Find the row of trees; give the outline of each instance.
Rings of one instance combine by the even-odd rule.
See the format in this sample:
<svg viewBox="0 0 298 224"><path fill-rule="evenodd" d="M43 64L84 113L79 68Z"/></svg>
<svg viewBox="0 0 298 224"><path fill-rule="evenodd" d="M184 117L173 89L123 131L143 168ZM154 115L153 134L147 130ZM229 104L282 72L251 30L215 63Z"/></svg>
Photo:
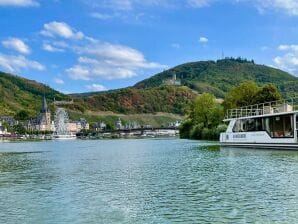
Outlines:
<svg viewBox="0 0 298 224"><path fill-rule="evenodd" d="M216 140L218 139L221 132L225 131L227 126L222 122L226 110L228 109L240 107L249 105L278 100L282 99L281 95L277 88L272 84L267 84L263 86L258 86L255 82L251 81L245 81L239 85L234 87L229 90L223 102L221 103L216 99L214 95L207 93L202 94L197 97L191 104L188 111L187 116L180 128L180 134L181 138Z"/></svg>

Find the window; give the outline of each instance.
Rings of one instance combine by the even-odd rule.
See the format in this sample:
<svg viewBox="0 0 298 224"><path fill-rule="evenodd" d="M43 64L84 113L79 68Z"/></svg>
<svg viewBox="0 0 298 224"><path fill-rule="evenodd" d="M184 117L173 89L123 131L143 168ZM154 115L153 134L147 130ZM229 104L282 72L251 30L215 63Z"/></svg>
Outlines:
<svg viewBox="0 0 298 224"><path fill-rule="evenodd" d="M271 137L276 138L290 138L294 137L293 124L293 115L285 115L281 116L276 116L261 118L240 119L236 121L234 126L233 128L233 132L245 132L266 131Z"/></svg>
<svg viewBox="0 0 298 224"><path fill-rule="evenodd" d="M282 116L277 116L264 118L265 129L269 134L271 137L276 138L291 138L294 136L293 127L293 116L291 115L286 115Z"/></svg>

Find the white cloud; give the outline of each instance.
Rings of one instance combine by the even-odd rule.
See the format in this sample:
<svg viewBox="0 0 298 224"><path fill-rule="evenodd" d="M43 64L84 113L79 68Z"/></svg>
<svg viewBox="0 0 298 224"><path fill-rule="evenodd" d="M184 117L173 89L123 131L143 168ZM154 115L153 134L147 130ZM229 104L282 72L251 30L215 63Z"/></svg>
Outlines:
<svg viewBox="0 0 298 224"><path fill-rule="evenodd" d="M136 0L102 0L99 2L95 0L84 0L84 2L88 4L92 7L100 7L109 8L113 10L131 10L136 2Z"/></svg>
<svg viewBox="0 0 298 224"><path fill-rule="evenodd" d="M283 51L289 51L287 50L297 51L298 53L298 45L280 45L278 48L278 50Z"/></svg>
<svg viewBox="0 0 298 224"><path fill-rule="evenodd" d="M210 0L188 0L187 2L191 7L198 8L205 7L209 5Z"/></svg>
<svg viewBox="0 0 298 224"><path fill-rule="evenodd" d="M115 17L114 15L106 14L95 12L96 13L91 13L90 16L97 19L102 20L107 20L112 18Z"/></svg>
<svg viewBox="0 0 298 224"><path fill-rule="evenodd" d="M91 79L90 75L91 76L89 69L90 68L83 67L79 65L76 65L66 70L67 74L68 73L70 77L71 78L75 80L89 80Z"/></svg>
<svg viewBox="0 0 298 224"><path fill-rule="evenodd" d="M88 90L92 91L93 92L104 91L108 89L104 86L99 84L90 84L92 85L88 85L86 86Z"/></svg>
<svg viewBox="0 0 298 224"><path fill-rule="evenodd" d="M53 52L63 52L64 50L65 49L61 49L51 45L52 44L46 43L44 43L42 48L46 51Z"/></svg>
<svg viewBox="0 0 298 224"><path fill-rule="evenodd" d="M51 23L44 24L44 28L41 32L42 35L52 37L58 36L66 39L81 39L85 36L84 35L82 32L78 31L78 32L76 31L66 23L62 22L52 21L54 22L49 22Z"/></svg>
<svg viewBox="0 0 298 224"><path fill-rule="evenodd" d="M208 38L204 37L200 37L199 40L200 43L207 43L209 41Z"/></svg>
<svg viewBox="0 0 298 224"><path fill-rule="evenodd" d="M10 49L12 49L20 53L27 54L31 53L30 52L30 50L29 46L26 45L21 39L15 38L9 38L9 39L2 41L2 45L7 48Z"/></svg>
<svg viewBox="0 0 298 224"><path fill-rule="evenodd" d="M32 0L0 0L0 6L9 6L24 7L39 6L39 5L38 1Z"/></svg>
<svg viewBox="0 0 298 224"><path fill-rule="evenodd" d="M57 84L63 85L64 84L64 80L59 78L54 78L54 82Z"/></svg>
<svg viewBox="0 0 298 224"><path fill-rule="evenodd" d="M28 59L22 55L16 56L1 54L0 55L0 67L5 70L9 72L18 72L22 69L32 69L40 71L44 70L45 68L43 65L36 61L33 61Z"/></svg>
<svg viewBox="0 0 298 224"><path fill-rule="evenodd" d="M289 72L295 75L298 75L298 45L289 45L286 44L278 46L278 50L284 53L283 55L278 56L273 59L274 65L275 66L281 69Z"/></svg>
<svg viewBox="0 0 298 224"><path fill-rule="evenodd" d="M245 3L250 4L257 8L261 12L268 11L272 11L272 10L284 12L289 15L298 16L298 0L141 0L104 0L100 1L92 0L83 0L93 8L97 7L101 8L105 8L109 9L113 11L131 11L136 8L140 8L150 6L173 8L191 7L196 8L206 7L214 3L220 2L227 3L233 3L240 4Z"/></svg>
<svg viewBox="0 0 298 224"><path fill-rule="evenodd" d="M84 2L88 4L92 7L106 8L119 11L130 11L136 8L137 7L150 7L154 6L171 8L175 7L183 7L188 6L196 8L208 6L210 2L217 1L219 0L141 0L103 0L99 2L95 0L85 0Z"/></svg>
<svg viewBox="0 0 298 224"><path fill-rule="evenodd" d="M109 43L100 42L93 39L90 43L84 46L78 47L75 48L76 52L81 55L78 59L78 63L72 67L66 70L69 75L71 79L80 80L107 79L107 80L118 79L130 78L137 75L137 72L144 69L158 69L165 68L166 66L153 62L148 62L140 51L126 46L113 44Z"/></svg>
<svg viewBox="0 0 298 224"><path fill-rule="evenodd" d="M267 9L272 9L280 11L283 11L288 14L291 15L297 16L298 14L298 1L296 0L254 0L254 1L256 5L261 11Z"/></svg>

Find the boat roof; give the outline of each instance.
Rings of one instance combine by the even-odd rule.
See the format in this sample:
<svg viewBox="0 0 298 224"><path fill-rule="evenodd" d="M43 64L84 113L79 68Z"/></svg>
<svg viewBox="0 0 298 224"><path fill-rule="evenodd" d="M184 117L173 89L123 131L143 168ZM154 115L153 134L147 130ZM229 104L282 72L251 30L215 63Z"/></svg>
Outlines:
<svg viewBox="0 0 298 224"><path fill-rule="evenodd" d="M273 116L277 116L289 114L293 114L298 113L298 98L290 98L292 99L288 99L275 101L252 105L242 107L233 109L228 109L225 117L224 121L228 121L238 119L253 118L262 117Z"/></svg>

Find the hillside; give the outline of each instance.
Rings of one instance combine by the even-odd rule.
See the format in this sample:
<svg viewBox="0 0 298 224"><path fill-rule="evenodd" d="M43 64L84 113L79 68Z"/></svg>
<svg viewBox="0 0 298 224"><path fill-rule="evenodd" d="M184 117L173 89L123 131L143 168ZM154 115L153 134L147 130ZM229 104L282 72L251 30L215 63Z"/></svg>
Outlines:
<svg viewBox="0 0 298 224"><path fill-rule="evenodd" d="M285 97L297 96L298 88L298 78L291 75L283 71L263 65L258 65L251 61L240 59L222 59L224 60L212 61L203 61L188 63L180 65L151 77L136 84L134 87L139 89L163 86L165 81L172 78L175 73L177 78L177 79L181 81L181 84L187 86L192 89L197 91L199 93L208 92L214 94L216 97L223 98L228 89L237 84L245 80L253 80L259 84L272 83L276 85Z"/></svg>
<svg viewBox="0 0 298 224"><path fill-rule="evenodd" d="M69 109L77 110L100 111L110 111L118 113L130 114L145 113L167 112L168 113L183 114L187 104L193 99L195 95L192 90L187 87L163 86L161 87L157 87L142 89L131 88L127 88L94 94L84 95L86 94L80 95L81 94L71 95L74 99L75 104L69 106Z"/></svg>
<svg viewBox="0 0 298 224"><path fill-rule="evenodd" d="M17 112L21 110L26 110L31 116L35 116L36 113L40 110L42 98L44 94L49 100L56 98L57 100L64 99L68 98L68 96L64 95L53 89L45 85L32 80L30 80L6 73L0 72L0 115L13 115Z"/></svg>
<svg viewBox="0 0 298 224"><path fill-rule="evenodd" d="M178 66L153 76L136 84L135 86L121 89L102 92L65 95L43 84L30 80L6 73L0 72L0 115L13 115L22 110L28 111L31 116L35 116L38 112L40 108L42 96L45 95L53 112L54 108L52 103L53 99L60 100L74 99L74 104L64 106L76 117L83 116L89 116L91 121L99 118L97 114L104 112L106 116L122 115L153 114L160 112L167 114L175 114L182 115L187 107L186 105L199 93L207 92L212 93L219 98L223 98L229 88L245 80L254 80L259 84L274 83L280 90L285 97L298 96L298 78L295 77L283 71L266 66L254 64L254 62L241 59L226 59L215 61L203 61L184 64ZM181 86L168 85L167 81L173 77L176 73L177 79L181 81Z"/></svg>

